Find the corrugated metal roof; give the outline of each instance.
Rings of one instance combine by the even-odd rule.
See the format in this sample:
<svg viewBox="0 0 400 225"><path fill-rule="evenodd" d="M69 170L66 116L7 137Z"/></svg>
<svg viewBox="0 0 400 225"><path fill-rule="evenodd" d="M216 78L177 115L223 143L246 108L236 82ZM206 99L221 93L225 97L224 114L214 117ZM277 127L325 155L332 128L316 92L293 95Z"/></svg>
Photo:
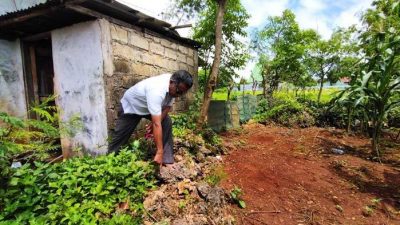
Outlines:
<svg viewBox="0 0 400 225"><path fill-rule="evenodd" d="M65 26L80 22L98 18L113 18L126 23L149 29L156 32L194 47L199 48L200 44L190 39L181 37L175 30L171 29L171 25L164 21L151 17L114 0L14 0L0 0L0 7L7 6L9 10L4 10L2 15L0 15L0 38L13 39L17 38L45 32Z"/></svg>
<svg viewBox="0 0 400 225"><path fill-rule="evenodd" d="M16 12L22 11L27 9L41 5L47 3L45 2L54 1L52 0L1 0L0 3L0 16L13 13Z"/></svg>

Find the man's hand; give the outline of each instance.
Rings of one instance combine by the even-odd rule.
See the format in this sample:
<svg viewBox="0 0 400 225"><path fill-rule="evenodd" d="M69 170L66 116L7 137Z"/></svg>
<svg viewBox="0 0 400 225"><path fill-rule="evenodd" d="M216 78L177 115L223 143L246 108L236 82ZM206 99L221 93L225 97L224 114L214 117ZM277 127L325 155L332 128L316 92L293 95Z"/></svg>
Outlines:
<svg viewBox="0 0 400 225"><path fill-rule="evenodd" d="M156 153L156 154L153 161L160 165L161 166L162 166L163 160L163 153Z"/></svg>

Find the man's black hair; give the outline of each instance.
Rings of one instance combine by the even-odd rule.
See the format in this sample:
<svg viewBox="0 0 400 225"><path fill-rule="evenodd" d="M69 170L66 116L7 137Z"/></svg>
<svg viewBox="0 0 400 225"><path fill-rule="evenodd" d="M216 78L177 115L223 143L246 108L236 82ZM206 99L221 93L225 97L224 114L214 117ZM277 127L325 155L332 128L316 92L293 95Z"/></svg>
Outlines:
<svg viewBox="0 0 400 225"><path fill-rule="evenodd" d="M184 70L178 70L172 74L171 79L173 81L177 83L175 84L184 83L189 89L191 88L193 84L193 80L192 76L188 71Z"/></svg>

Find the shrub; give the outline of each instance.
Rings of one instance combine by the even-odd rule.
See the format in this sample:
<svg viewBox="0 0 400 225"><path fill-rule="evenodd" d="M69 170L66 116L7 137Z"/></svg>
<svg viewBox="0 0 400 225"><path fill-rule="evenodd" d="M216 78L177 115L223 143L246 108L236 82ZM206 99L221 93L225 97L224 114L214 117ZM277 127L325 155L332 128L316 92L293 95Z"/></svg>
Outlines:
<svg viewBox="0 0 400 225"><path fill-rule="evenodd" d="M103 156L94 157L73 158L58 164L45 164L37 162L33 165L27 164L18 169L14 169L12 177L8 180L6 188L0 190L0 223L11 224L99 224L117 224L121 221L130 221L130 224L139 224L143 197L146 190L153 186L153 167L146 162L138 161L133 153L123 150L117 155L112 154ZM131 214L137 215L137 218L124 216L116 212L120 202L128 202Z"/></svg>
<svg viewBox="0 0 400 225"><path fill-rule="evenodd" d="M177 129L187 129L194 130L196 127L197 118L199 117L200 109L200 101L201 97L199 93L197 93L195 97L195 99L189 107L189 110L186 112L173 115L171 115L172 123L173 121L174 135L175 135L177 131Z"/></svg>
<svg viewBox="0 0 400 225"><path fill-rule="evenodd" d="M28 154L29 158L42 160L48 157L48 152L59 148L57 141L60 136L58 129L50 122L37 120L25 120L11 116L4 112L0 112L0 122L4 123L0 129L0 180L7 179L13 159L23 154Z"/></svg>
<svg viewBox="0 0 400 225"><path fill-rule="evenodd" d="M258 102L258 104L256 110L256 114L262 114L267 112L269 108L268 101L264 98L262 99Z"/></svg>
<svg viewBox="0 0 400 225"><path fill-rule="evenodd" d="M222 141L220 137L219 137L217 133L210 128L206 128L201 131L201 135L206 143L211 144L209 145L217 146L221 145Z"/></svg>
<svg viewBox="0 0 400 225"><path fill-rule="evenodd" d="M290 127L295 126L304 127L308 127L314 125L315 121L313 116L308 108L292 98L277 98L279 99L274 99L272 103L272 107L265 112L260 113L265 106L259 104L258 110L254 118L258 122L262 123L266 123L270 121L286 126ZM260 103L265 104L262 100Z"/></svg>
<svg viewBox="0 0 400 225"><path fill-rule="evenodd" d="M395 108L389 112L387 117L388 121L388 125L391 127L400 128L400 107L396 107L398 108Z"/></svg>
<svg viewBox="0 0 400 225"><path fill-rule="evenodd" d="M0 112L0 140L0 185L8 177L11 164L14 159L25 162L29 161L40 160L42 161L49 157L49 153L54 152L60 149L59 141L60 137L74 137L78 131L82 130L83 124L79 115L72 116L68 122L59 122L59 117L56 106L50 106L49 103L55 99L55 96L51 96L41 103L31 107L30 112L37 115L39 119L23 119L12 116L4 112Z"/></svg>

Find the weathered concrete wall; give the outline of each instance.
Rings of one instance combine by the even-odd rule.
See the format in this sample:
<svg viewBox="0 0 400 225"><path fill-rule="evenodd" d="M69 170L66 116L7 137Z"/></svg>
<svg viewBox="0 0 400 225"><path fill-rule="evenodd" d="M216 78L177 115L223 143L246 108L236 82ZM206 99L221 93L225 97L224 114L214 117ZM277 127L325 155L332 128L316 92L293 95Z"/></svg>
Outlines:
<svg viewBox="0 0 400 225"><path fill-rule="evenodd" d="M52 31L52 42L55 77L54 75L55 92L58 96L56 100L57 105L61 108L61 118L64 123L77 113L82 119L84 126L83 130L79 132L74 137L61 138L63 152L81 147L83 150L92 154L101 154L107 152L107 127L104 82L103 78L104 68L102 34L101 25L102 21L92 21L78 24L68 27Z"/></svg>
<svg viewBox="0 0 400 225"><path fill-rule="evenodd" d="M187 109L190 102L193 98L194 91L197 87L197 64L198 59L197 50L191 47L185 46L174 40L163 37L149 31L137 28L128 28L114 24L110 24L111 43L112 49L113 73L105 77L107 98L107 112L109 128L114 126L119 108L120 100L126 90L141 80L153 76L168 72L173 72L180 69L184 69L190 72L194 76L195 84L191 92L176 101L174 105L174 111L178 112Z"/></svg>
<svg viewBox="0 0 400 225"><path fill-rule="evenodd" d="M11 42L10 41L0 40L0 110L8 113L14 116L25 118L27 115L27 110L25 96L25 91L24 84L22 63L22 59L21 55L22 53L19 40Z"/></svg>

